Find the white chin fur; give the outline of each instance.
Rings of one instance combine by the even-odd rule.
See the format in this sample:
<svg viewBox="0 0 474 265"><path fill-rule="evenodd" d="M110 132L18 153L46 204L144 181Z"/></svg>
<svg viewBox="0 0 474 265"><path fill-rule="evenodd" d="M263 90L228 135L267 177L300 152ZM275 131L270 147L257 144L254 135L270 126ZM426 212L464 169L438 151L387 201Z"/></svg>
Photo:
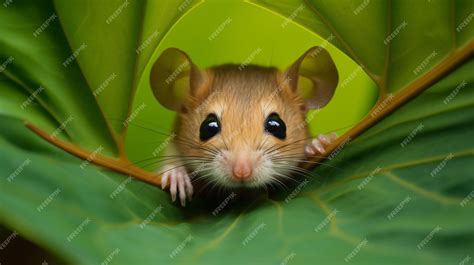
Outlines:
<svg viewBox="0 0 474 265"><path fill-rule="evenodd" d="M262 157L257 165L254 166L253 173L250 181L242 182L238 182L234 181L231 172L231 166L227 165L222 156L218 155L209 164L205 165L206 170L200 173L200 175L207 175L203 180L212 182L221 187L232 188L261 188L269 184L275 183L277 178L280 182L283 178L282 175L289 177L291 170L280 167L276 169L271 160L266 157ZM298 163L289 163L288 166L296 166Z"/></svg>

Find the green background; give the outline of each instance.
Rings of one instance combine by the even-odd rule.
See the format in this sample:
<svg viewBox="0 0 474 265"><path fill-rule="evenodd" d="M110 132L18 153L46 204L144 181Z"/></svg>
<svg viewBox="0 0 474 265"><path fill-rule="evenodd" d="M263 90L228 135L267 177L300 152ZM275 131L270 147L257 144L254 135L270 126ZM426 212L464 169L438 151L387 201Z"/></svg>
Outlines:
<svg viewBox="0 0 474 265"><path fill-rule="evenodd" d="M2 256L9 251L17 261L35 257L35 265L45 260L50 264L100 264L118 249L110 264L279 264L295 252L287 264L345 264L345 258L367 240L349 264L458 264L468 256L474 257L474 177L474 69L473 52L474 22L467 23L461 31L456 28L474 13L474 2L470 0L392 1L372 1L357 15L352 12L365 1L287 0L217 1L191 2L180 12L181 0L133 1L108 25L105 20L125 1L67 0L47 1L19 0L0 8L0 62L15 58L0 75L0 223L8 230L0 233L0 244L14 231L54 257L19 247L17 237L0 254L0 263L10 264ZM81 167L86 162L43 140L24 126L25 121L34 124L50 135L70 116L75 117L57 137L91 153L102 145L102 155L112 160L119 157L120 144L126 134L128 151L133 159L149 156L152 146L149 142L162 139L153 134L131 128L129 135L121 122L146 99L148 105L135 121L157 129L168 130L173 114L163 113L151 94L147 83L149 68L160 51L169 46L176 46L188 52L199 65L204 66L233 61L239 63L260 46L263 52L255 57L255 63L285 67L311 46L318 44L332 32L336 37L328 48L341 72L341 81L361 64L381 95L420 92L383 119L375 117L370 128L354 139L292 186L270 195L238 197L217 214L212 214L223 200L200 196L185 208L172 203L167 192L124 175L91 164ZM346 126L362 117L373 104L377 95L372 82L360 73L357 80L338 92L335 99L312 124L314 133ZM211 44L207 38L228 16L234 19ZM112 72L118 77L96 98L92 94ZM67 68L61 64L85 42L88 46ZM156 30L161 32L140 55L134 51ZM404 20L408 25L386 46L383 41ZM27 108L21 109L22 104L40 85L45 88ZM59 16L37 37L32 35L53 13ZM279 25L300 6L305 7L285 29ZM87 219L91 220L71 242L66 239ZM435 50L436 54L418 73L412 72ZM189 236L193 238L174 258L170 256ZM421 249L417 247L436 227L441 227ZM244 246L242 242L263 223L264 227ZM7 180L27 160L31 160L11 182ZM40 211L36 210L57 190L62 190ZM407 198L411 199L390 219L391 214ZM326 222L329 215L336 210L337 216ZM432 82L422 87L424 79ZM151 215L161 205L162 211ZM298 183L307 183L298 190Z"/></svg>
<svg viewBox="0 0 474 265"><path fill-rule="evenodd" d="M173 127L174 113L167 110L159 105L151 92L149 81L149 73L154 62L164 49L171 47L179 48L186 52L197 65L203 68L226 63L240 64L259 48L262 51L256 54L251 63L264 66L273 66L283 70L287 68L307 50L311 47L323 44L329 52L336 64L339 75L339 85L331 102L318 113L314 115L309 113L313 119L309 120L309 125L313 135L335 131L340 134L344 133L356 124L371 109L377 98L378 93L374 82L362 71L358 69L358 65L331 44L326 42L324 38L329 36L319 36L291 21L285 22L287 18L257 6L240 1L226 1L212 0L199 4L185 16L179 20L165 36L150 60L140 81L132 110L137 108L144 102L146 106L140 113L139 117L133 121L128 131L126 140L127 152L132 161L139 161L150 157L153 152L167 137L143 129L142 127L152 128L161 132L170 132ZM209 36L228 18L232 19L217 37L210 41ZM342 87L341 83L348 78L350 79L349 85ZM158 165L151 165L148 169L152 169ZM349 77L352 73L354 78Z"/></svg>

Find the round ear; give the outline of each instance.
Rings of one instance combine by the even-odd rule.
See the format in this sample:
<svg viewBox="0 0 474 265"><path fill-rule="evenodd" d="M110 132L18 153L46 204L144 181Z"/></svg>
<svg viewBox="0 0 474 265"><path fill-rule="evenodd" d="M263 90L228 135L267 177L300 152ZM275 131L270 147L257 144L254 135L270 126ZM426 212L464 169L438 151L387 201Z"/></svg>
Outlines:
<svg viewBox="0 0 474 265"><path fill-rule="evenodd" d="M150 80L151 87L154 95L161 105L171 110L180 111L184 100L198 87L204 82L204 73L197 66L193 64L191 60L187 54L180 50L175 48L167 48L159 57L154 64L151 71Z"/></svg>
<svg viewBox="0 0 474 265"><path fill-rule="evenodd" d="M305 100L306 109L316 109L324 107L330 100L334 94L338 81L338 73L335 65L329 53L323 48L319 46L316 46L311 48L307 51L295 62L286 70L285 75L286 80L288 80L291 87L295 92Z"/></svg>

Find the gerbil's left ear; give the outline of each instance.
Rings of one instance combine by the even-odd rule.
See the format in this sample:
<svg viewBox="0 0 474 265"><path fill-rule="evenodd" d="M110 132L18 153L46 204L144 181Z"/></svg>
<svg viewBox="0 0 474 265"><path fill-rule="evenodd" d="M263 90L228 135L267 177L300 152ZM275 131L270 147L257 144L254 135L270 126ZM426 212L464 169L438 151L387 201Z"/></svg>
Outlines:
<svg viewBox="0 0 474 265"><path fill-rule="evenodd" d="M167 108L178 112L182 110L183 104L189 95L198 96L202 92L203 84L205 84L208 79L207 73L199 69L185 52L175 48L167 48L160 56L153 65L150 76L150 84L154 95L161 105Z"/></svg>
<svg viewBox="0 0 474 265"><path fill-rule="evenodd" d="M338 81L338 73L335 65L329 53L323 48L319 46L316 46L311 48L307 51L284 72L285 80L288 80L290 87L300 96L305 100L306 105L306 109L316 109L324 107L330 100L334 94Z"/></svg>

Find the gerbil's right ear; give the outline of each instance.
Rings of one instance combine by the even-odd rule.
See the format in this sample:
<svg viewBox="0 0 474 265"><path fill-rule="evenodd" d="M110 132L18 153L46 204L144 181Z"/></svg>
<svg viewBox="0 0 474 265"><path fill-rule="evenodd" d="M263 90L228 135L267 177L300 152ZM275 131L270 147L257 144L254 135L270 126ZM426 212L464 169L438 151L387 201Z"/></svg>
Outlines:
<svg viewBox="0 0 474 265"><path fill-rule="evenodd" d="M307 51L285 71L285 80L288 80L292 90L305 100L305 109L316 109L324 107L330 100L334 94L338 81L338 73L335 65L329 53L323 48L319 46L314 46Z"/></svg>
<svg viewBox="0 0 474 265"><path fill-rule="evenodd" d="M162 105L168 109L176 111L181 111L183 103L188 96L196 94L198 88L202 86L207 79L207 74L194 65L188 55L179 49L173 48L167 48L160 56L153 65L151 72L150 81L151 87L155 97L160 103Z"/></svg>

